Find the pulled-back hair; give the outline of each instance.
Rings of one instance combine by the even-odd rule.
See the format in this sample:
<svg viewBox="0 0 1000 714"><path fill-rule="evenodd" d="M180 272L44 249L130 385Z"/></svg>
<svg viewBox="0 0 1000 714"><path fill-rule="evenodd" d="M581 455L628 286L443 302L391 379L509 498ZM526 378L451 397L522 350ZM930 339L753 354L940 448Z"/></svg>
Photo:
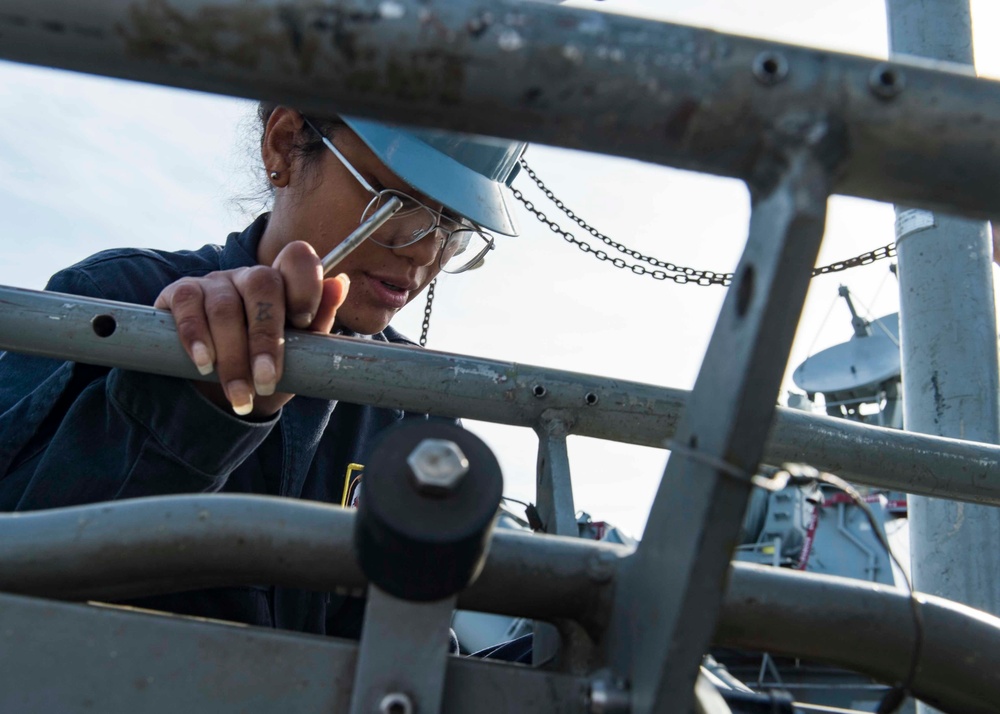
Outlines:
<svg viewBox="0 0 1000 714"><path fill-rule="evenodd" d="M321 137L314 131L305 126L296 138L296 142L292 149L293 154L301 158L304 166L309 167L319 160L326 150ZM304 115L324 136L331 137L338 128L346 126L344 122L337 117L329 118L321 118L310 115ZM279 104L274 102L260 101L257 110L257 116L259 123L259 135L262 148L265 132L270 117Z"/></svg>

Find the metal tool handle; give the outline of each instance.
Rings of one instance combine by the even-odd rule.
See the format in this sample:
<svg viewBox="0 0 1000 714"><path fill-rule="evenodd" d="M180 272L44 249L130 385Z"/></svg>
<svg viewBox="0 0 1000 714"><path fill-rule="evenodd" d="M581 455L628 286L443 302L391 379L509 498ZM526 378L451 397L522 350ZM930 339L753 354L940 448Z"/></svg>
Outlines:
<svg viewBox="0 0 1000 714"><path fill-rule="evenodd" d="M322 259L323 272L326 277L344 258L358 247L394 215L402 206L401 199L392 196L387 202Z"/></svg>

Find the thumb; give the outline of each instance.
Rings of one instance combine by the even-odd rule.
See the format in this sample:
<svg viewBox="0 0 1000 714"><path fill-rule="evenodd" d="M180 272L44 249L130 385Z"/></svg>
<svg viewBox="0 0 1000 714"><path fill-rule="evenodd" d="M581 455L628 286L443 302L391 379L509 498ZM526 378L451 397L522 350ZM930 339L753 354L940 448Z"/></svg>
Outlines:
<svg viewBox="0 0 1000 714"><path fill-rule="evenodd" d="M346 273L342 273L332 278L328 278L323 281L320 305L315 318L309 329L316 332L328 333L332 331L337 313L344 303L349 291L350 281Z"/></svg>

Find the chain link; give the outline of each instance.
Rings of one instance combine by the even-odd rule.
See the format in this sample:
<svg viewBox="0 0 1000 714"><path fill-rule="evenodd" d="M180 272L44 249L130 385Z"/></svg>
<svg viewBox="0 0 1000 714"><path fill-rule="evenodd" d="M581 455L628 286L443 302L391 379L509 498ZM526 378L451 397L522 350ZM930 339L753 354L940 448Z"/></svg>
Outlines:
<svg viewBox="0 0 1000 714"><path fill-rule="evenodd" d="M428 286L424 312L424 319L422 325L422 329L421 336L419 340L419 345L424 348L427 343L436 284L438 279L436 277Z"/></svg>
<svg viewBox="0 0 1000 714"><path fill-rule="evenodd" d="M540 210L517 189L511 189L514 196L523 206L552 231L583 252L591 254L599 261L606 262L619 269L627 269L635 275L648 275L654 280L702 286L730 286L734 273L702 270L681 266L646 255L617 242L590 225L569 208L545 185L522 157L520 164L529 177L549 200L568 217L592 236L611 248L639 262L630 264L620 256L613 257L603 249L596 249L566 230ZM812 277L846 270L896 256L896 243L889 244L849 259L814 268L811 273ZM420 345L426 347L436 284L436 278L428 287ZM645 263L654 269L650 269L639 263Z"/></svg>
<svg viewBox="0 0 1000 714"><path fill-rule="evenodd" d="M529 177L548 199L568 217L592 236L617 251L639 262L631 264L621 257L612 257L602 249L596 249L566 230L540 210L517 189L511 189L514 196L523 206L552 231L583 252L593 254L595 258L620 269L628 268L633 274L649 276L655 280L663 281L668 280L678 284L691 284L700 286L731 285L733 273L702 270L681 266L646 255L617 242L590 225L564 204L539 178L522 157L520 164ZM895 243L890 244L849 259L813 269L812 277L841 271L896 256ZM655 269L650 269L638 263L645 263Z"/></svg>

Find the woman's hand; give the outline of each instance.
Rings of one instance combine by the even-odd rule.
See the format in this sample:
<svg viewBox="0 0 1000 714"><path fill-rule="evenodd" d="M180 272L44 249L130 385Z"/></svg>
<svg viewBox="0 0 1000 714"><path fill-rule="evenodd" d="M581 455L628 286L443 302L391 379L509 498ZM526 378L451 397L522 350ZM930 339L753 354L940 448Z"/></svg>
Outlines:
<svg viewBox="0 0 1000 714"><path fill-rule="evenodd" d="M349 281L346 274L324 280L320 258L308 243L298 241L286 245L270 267L260 266L211 273L201 278L183 278L164 288L153 305L172 312L181 343L202 375L217 371L220 384L196 381L197 388L220 407L230 406L237 415L269 418L295 395L274 392L282 375L284 351L284 330L286 321L296 328L328 333L332 330L337 311L347 296Z"/></svg>

